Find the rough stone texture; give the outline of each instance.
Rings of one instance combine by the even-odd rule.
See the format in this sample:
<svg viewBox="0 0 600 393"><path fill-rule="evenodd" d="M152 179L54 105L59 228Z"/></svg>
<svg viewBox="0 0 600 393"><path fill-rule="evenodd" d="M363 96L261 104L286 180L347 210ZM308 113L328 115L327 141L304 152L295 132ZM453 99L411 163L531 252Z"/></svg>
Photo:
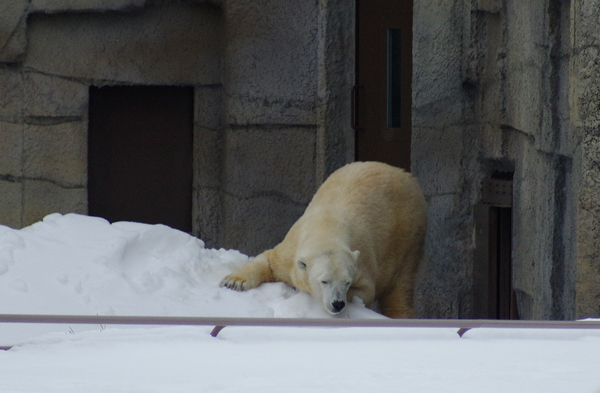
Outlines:
<svg viewBox="0 0 600 393"><path fill-rule="evenodd" d="M225 146L227 153L224 169L224 177L227 181L224 186L225 198L225 229L223 234L224 244L250 254L255 254L272 247L281 241L293 223L302 213L316 189L314 165L315 145L315 128L302 128L274 129L266 132L262 127L238 127L227 130ZM250 217L255 217L257 224L249 223ZM253 201L257 207L251 208Z"/></svg>
<svg viewBox="0 0 600 393"><path fill-rule="evenodd" d="M555 203L554 183L546 179L551 180L554 174L554 170L551 156L543 156L539 154L530 146L525 146L523 160L517 163L514 185L513 227L516 234L513 241L513 285L516 292L519 310L523 317L527 319L551 319L552 298L551 275L552 271L554 226L553 216L556 212ZM530 241L533 237L537 241Z"/></svg>
<svg viewBox="0 0 600 393"><path fill-rule="evenodd" d="M0 95L0 120L10 122L22 122L23 118L24 104L23 100L24 92L24 85L22 73L10 67L2 67L0 64L0 85L2 88L2 92Z"/></svg>
<svg viewBox="0 0 600 393"><path fill-rule="evenodd" d="M0 225L3 225L18 229L22 227L22 209L23 187L22 181L14 178L2 178L0 175L0 195L2 196L0 199Z"/></svg>
<svg viewBox="0 0 600 393"><path fill-rule="evenodd" d="M87 214L87 191L85 187L65 188L51 182L40 180L24 180L23 191L23 214L22 225L27 226L39 221L47 215L56 212L64 214L71 213Z"/></svg>
<svg viewBox="0 0 600 393"><path fill-rule="evenodd" d="M104 81L146 84L206 84L219 83L221 79L222 18L220 9L210 5L171 4L146 8L142 11L122 14L58 14L54 15L36 14L30 16L28 24L28 47L24 62L25 67L49 74Z"/></svg>
<svg viewBox="0 0 600 393"><path fill-rule="evenodd" d="M12 0L0 2L0 62L14 62L19 60L24 53L26 44L25 37L26 11L28 4L28 0Z"/></svg>
<svg viewBox="0 0 600 393"><path fill-rule="evenodd" d="M42 12L47 13L68 12L79 11L77 12L88 11L111 11L138 8L142 7L148 0L30 0L30 12Z"/></svg>
<svg viewBox="0 0 600 393"><path fill-rule="evenodd" d="M222 224L218 234L220 246L239 249L250 254L256 254L275 245L282 240L291 225L301 214L317 187L316 172L317 161L323 167L329 158L325 158L325 142L317 149L317 127L339 117L338 113L324 111L317 114L319 83L329 83L318 78L330 64L319 60L319 35L326 35L331 42L335 34L323 31L329 20L324 9L314 2L262 0L250 2L237 0L230 0L225 4L226 44L223 81L224 95L224 139L220 140L217 135L212 136L213 143L222 145L221 182L212 181L212 187L219 187L220 197L206 186L203 191L214 205L213 210L220 204ZM338 126L330 132L337 138L347 138L348 130ZM335 97L326 101L330 107L346 101ZM340 80L347 77L343 70L336 70L342 76L334 76ZM339 155L348 155L345 147L334 159L340 162ZM324 140L326 132L321 128L320 141Z"/></svg>
<svg viewBox="0 0 600 393"><path fill-rule="evenodd" d="M85 187L87 183L87 124L80 121L69 122L54 124L47 124L46 118L41 118L37 124L26 124L24 130L23 153L23 172L25 177L29 179L38 179L53 183L63 188ZM50 117L50 121L55 120Z"/></svg>
<svg viewBox="0 0 600 393"><path fill-rule="evenodd" d="M216 164L206 165L206 155L222 159L222 153L213 153L206 133L221 134L215 139L222 140L222 79L223 17L217 1L171 2L147 5L145 0L115 0L55 1L33 0L22 4L17 1L0 6L0 60L12 64L0 64L0 153L0 186L7 192L0 210L0 223L17 227L35 222L52 211L86 213L87 153L87 118L89 86L108 84L191 84L196 86L195 143L195 163L206 171L212 171ZM202 190L198 188L200 178L197 170L195 215L209 206L205 219L214 217L214 195L199 196ZM202 233L198 227L197 215L195 233ZM220 170L215 172L220 181ZM19 51L7 51L14 47Z"/></svg>
<svg viewBox="0 0 600 393"><path fill-rule="evenodd" d="M185 84L195 86L193 231L213 247L234 247L257 253L277 243L300 215L318 186L331 172L354 158L354 133L350 126L350 89L354 82L354 4L341 0L308 2L264 0L194 1L102 0L22 0L2 7L4 18L0 23L0 60L12 64L0 64L0 86L7 92L1 95L0 122L6 132L4 150L8 150L1 163L7 179L22 185L22 197L12 199L23 225L39 219L48 211L86 211L82 206L86 184L85 125L87 121L88 87L118 84Z"/></svg>
<svg viewBox="0 0 600 393"><path fill-rule="evenodd" d="M129 11L141 8L152 1L145 0L29 0L31 4L29 8L30 12L38 12L51 13L66 12L115 11ZM191 0L192 3L210 3L220 5L226 0Z"/></svg>
<svg viewBox="0 0 600 393"><path fill-rule="evenodd" d="M25 73L25 99L24 116L39 118L40 117L74 117L87 118L89 89L89 85L64 78L49 76L36 73Z"/></svg>
<svg viewBox="0 0 600 393"><path fill-rule="evenodd" d="M14 228L20 228L22 224L22 178L23 172L22 163L23 141L23 104L20 98L23 96L23 86L21 74L10 70L0 68L0 189L0 225L7 225Z"/></svg>
<svg viewBox="0 0 600 393"><path fill-rule="evenodd" d="M583 176L579 198L578 225L577 282L577 316L582 318L587 317L597 317L600 313L600 239L598 235L600 231L600 206L596 200L600 192L600 136L586 136L583 145L583 154L584 158L583 171Z"/></svg>
<svg viewBox="0 0 600 393"><path fill-rule="evenodd" d="M600 6L597 2L579 1L572 4L571 11L571 22L573 26L574 45L573 52L573 68L571 72L572 94L571 100L574 106L571 118L583 141L581 145L581 176L578 199L577 221L577 317L596 317L600 315L600 247L600 205L597 200L600 190L600 81L597 77L600 73L600 34L597 28Z"/></svg>
<svg viewBox="0 0 600 393"><path fill-rule="evenodd" d="M283 240L284 236L293 224L304 212L306 205L294 203L286 199L279 199L269 195L260 195L250 198L246 198L225 194L223 203L225 213L223 243L250 255L256 255L265 250L273 247Z"/></svg>
<svg viewBox="0 0 600 393"><path fill-rule="evenodd" d="M251 2L243 1L228 1L226 8L226 21L227 29L226 70L224 82L227 100L226 123L231 124L316 124L317 60L317 8L313 2L290 0L256 0Z"/></svg>
<svg viewBox="0 0 600 393"><path fill-rule="evenodd" d="M582 208L582 195L599 195L593 185L588 192L580 177L597 167L589 161L590 151L581 150L581 130L597 129L598 90L596 41L590 45L595 17L589 18L590 31L582 31L580 20L599 13L598 6L579 1L537 0L533 2L459 1L444 2L430 0L415 3L415 20L413 90L413 169L428 199L430 217L427 250L429 261L420 283L417 304L421 315L432 317L473 317L472 287L474 219L473 206L478 203L481 180L497 172L514 172L513 191L513 283L521 319L569 319L585 315L599 315L597 277L586 273L599 268L591 250L596 250L594 218L598 212ZM587 42L582 50L576 49L580 42ZM573 120L579 115L580 124Z"/></svg>
<svg viewBox="0 0 600 393"><path fill-rule="evenodd" d="M413 133L425 132L424 127L440 128L447 124L460 124L464 103L464 93L461 88L461 52L463 21L461 20L462 2L442 1L431 0L414 2L413 48ZM414 86L425 82L426 86Z"/></svg>
<svg viewBox="0 0 600 393"><path fill-rule="evenodd" d="M274 194L298 204L309 204L315 190L314 167L315 128L303 128L278 129L268 132L259 128L248 128L244 127L227 130L226 143L227 156L225 163L225 169L228 182L226 186L229 194L245 197L252 197L261 194ZM285 161L287 165L279 165ZM252 172L246 169L252 167Z"/></svg>
<svg viewBox="0 0 600 393"><path fill-rule="evenodd" d="M23 144L22 135L23 125L16 123L9 123L0 121L0 175L8 179L22 176L22 158ZM2 178L0 177L0 182L2 182Z"/></svg>
<svg viewBox="0 0 600 393"><path fill-rule="evenodd" d="M194 162L193 233L204 241L208 247L221 247L220 236L223 224L222 184L223 179L224 139L222 101L222 86L211 86L209 87L196 87L195 92L195 100L196 112L195 116L194 155Z"/></svg>
<svg viewBox="0 0 600 393"><path fill-rule="evenodd" d="M469 206L469 191L465 182L464 166L469 164L461 155L470 138L464 117L467 110L467 95L462 86L462 46L465 12L463 1L431 1L414 2L413 75L413 101L412 170L423 190L428 202L428 230L426 246L427 263L422 270L416 296L416 316L438 318L461 317L468 315L470 309L468 293L470 289L469 273L472 265L469 241L472 237L472 226L465 208Z"/></svg>
<svg viewBox="0 0 600 393"><path fill-rule="evenodd" d="M420 163L418 171L413 172L420 184L422 191L427 195L433 196L438 195L444 195L461 192L463 183L462 174L456 169L460 167L463 154L462 141L463 135L463 131L462 127L456 126L448 126L447 128L440 130L420 128L419 133L412 147L412 161ZM428 181L429 178L434 175L444 180L440 182ZM437 150L434 158L431 154L432 148ZM451 148L440 149L441 146L451 146Z"/></svg>
<svg viewBox="0 0 600 393"><path fill-rule="evenodd" d="M351 110L350 93L355 81L354 65L355 49L355 31L347 26L355 26L355 7L351 6L344 0L321 0L319 6L318 31L317 40L318 48L317 135L316 176L319 183L323 182L333 171L355 159L355 133L351 126Z"/></svg>

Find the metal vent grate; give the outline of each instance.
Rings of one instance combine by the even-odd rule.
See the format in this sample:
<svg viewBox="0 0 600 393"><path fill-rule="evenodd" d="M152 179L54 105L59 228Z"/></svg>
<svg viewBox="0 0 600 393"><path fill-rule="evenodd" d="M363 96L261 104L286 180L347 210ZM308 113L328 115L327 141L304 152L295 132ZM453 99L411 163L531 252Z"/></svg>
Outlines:
<svg viewBox="0 0 600 393"><path fill-rule="evenodd" d="M504 180L489 178L487 178L482 180L481 195L481 203L487 205L499 207L512 207L512 196L513 180Z"/></svg>

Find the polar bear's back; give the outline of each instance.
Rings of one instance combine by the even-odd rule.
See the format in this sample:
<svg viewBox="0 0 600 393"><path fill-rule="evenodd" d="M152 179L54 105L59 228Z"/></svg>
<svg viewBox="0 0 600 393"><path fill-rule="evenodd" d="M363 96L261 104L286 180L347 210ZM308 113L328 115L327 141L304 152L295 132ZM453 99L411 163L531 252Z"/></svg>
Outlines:
<svg viewBox="0 0 600 393"><path fill-rule="evenodd" d="M371 221L370 217L377 218L385 217L397 219L396 216L412 216L411 211L421 214L424 210L425 202L419 186L413 177L402 169L378 162L354 162L343 167L334 172L321 186L311 201L309 208L314 207L338 210L346 220L366 220Z"/></svg>
<svg viewBox="0 0 600 393"><path fill-rule="evenodd" d="M313 229L319 228L315 221L320 221L323 216L332 217L346 229L351 249L358 249L361 253L360 264L365 273L370 271L378 293L387 291L399 275L414 276L422 257L427 220L426 215L426 204L418 183L410 174L401 169L380 162L355 162L338 169L322 184L305 212L305 216Z"/></svg>

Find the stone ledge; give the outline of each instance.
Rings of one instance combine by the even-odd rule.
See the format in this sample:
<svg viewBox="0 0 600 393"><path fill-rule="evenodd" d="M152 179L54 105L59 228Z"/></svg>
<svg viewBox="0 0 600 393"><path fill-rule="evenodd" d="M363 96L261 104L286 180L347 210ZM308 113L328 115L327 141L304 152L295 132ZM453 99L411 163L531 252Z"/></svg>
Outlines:
<svg viewBox="0 0 600 393"><path fill-rule="evenodd" d="M0 174L0 182L6 183L21 184L27 181L43 182L51 184L57 187L62 189L69 190L86 189L88 185L84 184L71 184L61 183L51 179L21 176L17 176L10 174Z"/></svg>
<svg viewBox="0 0 600 393"><path fill-rule="evenodd" d="M10 0L0 2L0 62L16 62L20 60L26 51L26 42L25 33L28 1L24 0Z"/></svg>

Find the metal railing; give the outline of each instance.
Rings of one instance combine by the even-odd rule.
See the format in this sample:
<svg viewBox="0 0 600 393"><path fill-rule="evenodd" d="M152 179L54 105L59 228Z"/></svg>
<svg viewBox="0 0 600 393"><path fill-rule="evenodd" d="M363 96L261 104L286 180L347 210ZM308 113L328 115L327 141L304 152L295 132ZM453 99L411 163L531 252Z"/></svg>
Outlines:
<svg viewBox="0 0 600 393"><path fill-rule="evenodd" d="M124 325L203 326L214 326L211 335L215 338L222 329L228 326L285 327L319 327L342 328L362 327L383 328L456 328L461 338L466 331L476 328L507 328L530 329L600 329L600 320L568 321L499 320L447 319L352 319L330 318L319 319L289 318L244 318L222 317L186 317L164 316L128 316L76 315L10 314L0 314L0 323L69 324ZM11 347L0 347L5 350Z"/></svg>

